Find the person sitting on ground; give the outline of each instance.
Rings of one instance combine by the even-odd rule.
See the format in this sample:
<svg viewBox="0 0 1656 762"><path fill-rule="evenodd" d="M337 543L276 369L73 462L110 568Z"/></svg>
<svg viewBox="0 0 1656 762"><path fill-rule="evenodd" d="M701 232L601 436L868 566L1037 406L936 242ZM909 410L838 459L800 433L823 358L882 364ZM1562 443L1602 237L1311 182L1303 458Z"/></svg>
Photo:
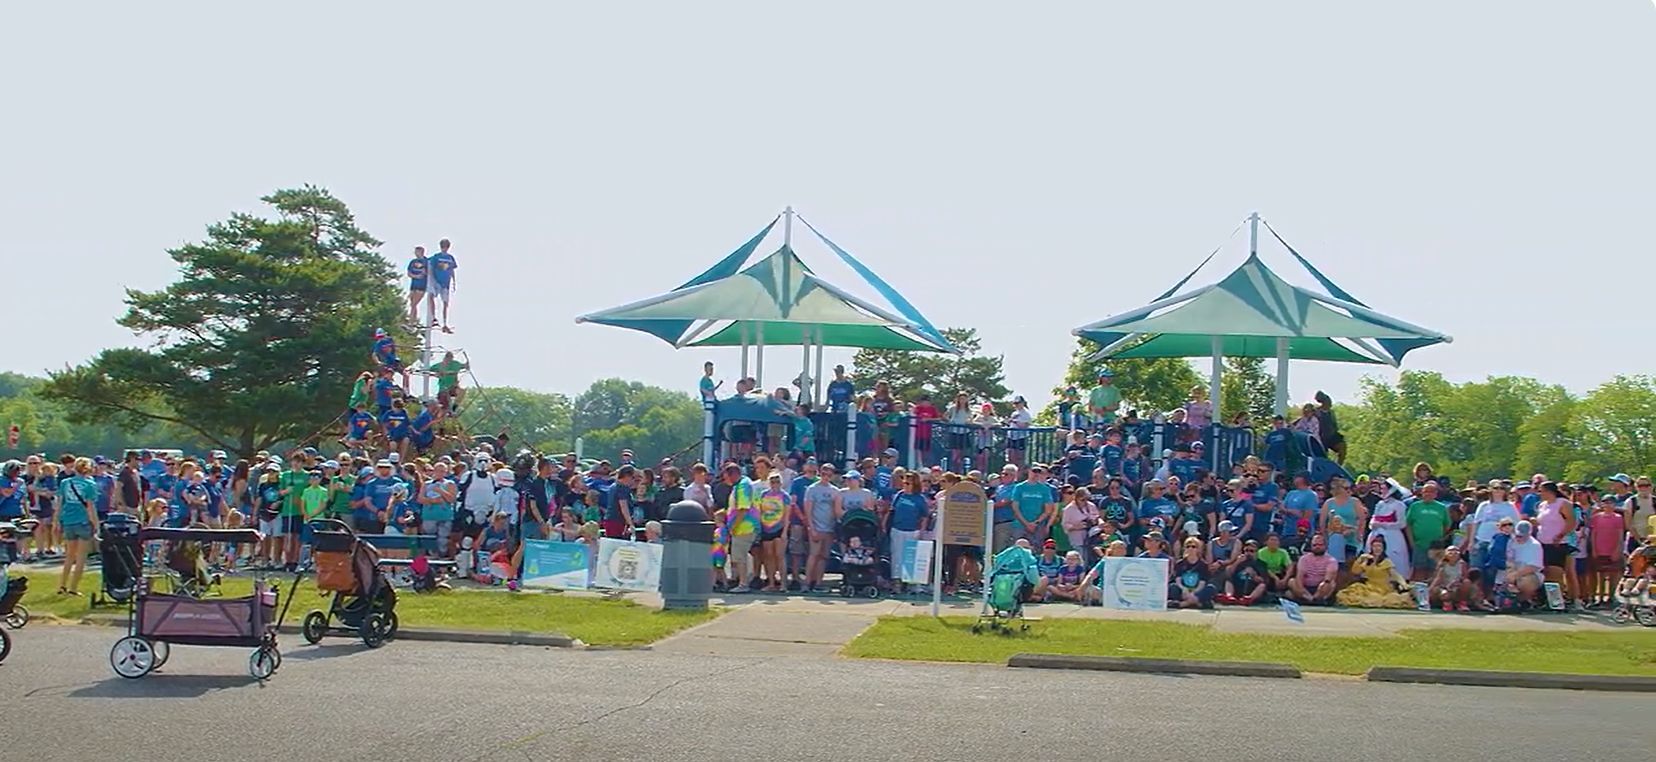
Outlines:
<svg viewBox="0 0 1656 762"><path fill-rule="evenodd" d="M1289 593L1289 581L1293 575L1293 559L1287 550L1281 546L1281 537L1273 532L1266 536L1265 547L1257 548L1254 557L1264 568L1264 580L1268 592L1278 595L1285 595Z"/></svg>
<svg viewBox="0 0 1656 762"><path fill-rule="evenodd" d="M1063 566L1064 560L1057 552L1057 542L1050 538L1043 542L1041 551L1036 560L1037 571L1046 582L1049 590L1052 584L1057 578L1059 570ZM1049 599L1051 596L1043 596L1043 601Z"/></svg>
<svg viewBox="0 0 1656 762"><path fill-rule="evenodd" d="M1087 568L1079 551L1071 550L1065 555L1063 563L1049 583L1049 593L1052 597L1068 601L1083 602L1085 589L1081 583L1087 574Z"/></svg>
<svg viewBox="0 0 1656 762"><path fill-rule="evenodd" d="M1506 548L1506 568L1499 586L1514 603L1525 604L1535 599L1543 584L1541 574L1544 567L1543 546L1534 536L1534 525L1527 520L1513 524L1513 535Z"/></svg>
<svg viewBox="0 0 1656 762"><path fill-rule="evenodd" d="M1470 579L1472 572L1462 559L1462 555L1458 547L1452 545L1445 549L1444 554L1428 583L1430 594L1430 602L1441 607L1443 611L1457 610L1464 612L1470 609L1469 601L1476 600L1477 585Z"/></svg>
<svg viewBox="0 0 1656 762"><path fill-rule="evenodd" d="M1236 605L1249 606L1259 602L1269 592L1268 573L1264 564L1256 557L1259 550L1257 541L1251 539L1243 543L1242 550L1225 583L1223 595L1218 597L1218 602Z"/></svg>
<svg viewBox="0 0 1656 762"><path fill-rule="evenodd" d="M1164 559L1171 560L1166 551L1166 540L1160 528L1152 530L1144 536L1142 543L1144 550L1137 554L1137 558Z"/></svg>
<svg viewBox="0 0 1656 762"><path fill-rule="evenodd" d="M1309 552L1301 556L1295 565L1294 574L1288 579L1288 590L1291 597L1300 603L1315 605L1329 605L1333 600L1338 587L1339 564L1328 552L1327 539L1321 535L1315 535L1311 541Z"/></svg>
<svg viewBox="0 0 1656 762"><path fill-rule="evenodd" d="M1218 536L1209 541L1206 550L1206 561L1209 567L1209 578L1216 588L1223 589L1241 555L1242 544L1235 535L1236 525L1228 519L1218 522Z"/></svg>
<svg viewBox="0 0 1656 762"><path fill-rule="evenodd" d="M1180 608L1211 608L1216 588L1209 582L1208 566L1203 556L1202 541L1191 536L1184 541L1182 554L1173 565L1172 576L1168 590L1168 602Z"/></svg>
<svg viewBox="0 0 1656 762"><path fill-rule="evenodd" d="M1368 553L1360 554L1353 564L1352 573L1355 581L1338 592L1337 601L1344 606L1364 608L1412 608L1416 605L1408 592L1408 582L1399 572L1386 553L1386 541L1384 535L1376 534L1370 540Z"/></svg>

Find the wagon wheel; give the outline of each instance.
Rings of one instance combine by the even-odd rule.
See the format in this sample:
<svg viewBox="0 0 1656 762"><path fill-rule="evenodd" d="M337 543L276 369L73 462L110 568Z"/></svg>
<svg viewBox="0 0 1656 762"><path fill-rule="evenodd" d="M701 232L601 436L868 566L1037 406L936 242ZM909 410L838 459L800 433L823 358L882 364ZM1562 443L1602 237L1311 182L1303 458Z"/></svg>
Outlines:
<svg viewBox="0 0 1656 762"><path fill-rule="evenodd" d="M386 640L394 640L398 634L400 623L398 616L394 611L387 611L384 614L388 621L387 631L385 637Z"/></svg>
<svg viewBox="0 0 1656 762"><path fill-rule="evenodd" d="M1647 627L1656 627L1656 607L1648 606L1639 606L1634 609L1634 619L1641 625Z"/></svg>
<svg viewBox="0 0 1656 762"><path fill-rule="evenodd" d="M138 636L128 636L122 638L115 643L110 652L110 663L117 675L129 679L142 678L156 667L156 654L149 641Z"/></svg>
<svg viewBox="0 0 1656 762"><path fill-rule="evenodd" d="M0 629L0 662L3 662L8 655L11 649L11 640L9 635L4 629Z"/></svg>
<svg viewBox="0 0 1656 762"><path fill-rule="evenodd" d="M151 640L150 644L155 655L155 662L151 670L159 670L167 661L170 656L170 645L164 641L157 641Z"/></svg>

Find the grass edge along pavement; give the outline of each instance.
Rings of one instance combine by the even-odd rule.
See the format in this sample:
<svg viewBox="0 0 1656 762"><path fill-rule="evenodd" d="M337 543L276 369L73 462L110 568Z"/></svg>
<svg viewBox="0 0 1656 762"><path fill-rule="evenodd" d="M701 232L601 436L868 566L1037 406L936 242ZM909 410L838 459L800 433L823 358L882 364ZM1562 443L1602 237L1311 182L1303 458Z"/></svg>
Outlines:
<svg viewBox="0 0 1656 762"><path fill-rule="evenodd" d="M881 617L841 651L849 657L942 662L1006 663L1017 654L1081 655L1206 661L1282 663L1310 673L1362 676L1375 666L1495 671L1522 669L1534 673L1642 676L1656 676L1656 630L1638 628L1609 632L1495 632L1456 629L1406 630L1384 637L1278 635L1215 632L1210 626L1167 622L1106 620L1050 620L1035 622L1030 631L1011 635L970 633L973 618Z"/></svg>
<svg viewBox="0 0 1656 762"><path fill-rule="evenodd" d="M720 616L724 611L714 606L705 611L659 611L628 600L541 592L508 593L503 591L459 589L422 594L399 591L398 614L402 627L498 633L515 632L564 635L592 646L636 646L652 643ZM30 588L21 603L39 620L49 616L70 621L79 621L98 614L125 617L125 606L89 608L90 595L102 583L97 571L88 571L81 582L82 596L57 596L58 572L29 570L21 573L30 578ZM302 582L284 624L297 625L307 611L327 608L331 595L324 597L315 587L312 579ZM232 597L251 593L251 576L239 575L224 579L224 593ZM291 581L285 578L281 578L284 596Z"/></svg>

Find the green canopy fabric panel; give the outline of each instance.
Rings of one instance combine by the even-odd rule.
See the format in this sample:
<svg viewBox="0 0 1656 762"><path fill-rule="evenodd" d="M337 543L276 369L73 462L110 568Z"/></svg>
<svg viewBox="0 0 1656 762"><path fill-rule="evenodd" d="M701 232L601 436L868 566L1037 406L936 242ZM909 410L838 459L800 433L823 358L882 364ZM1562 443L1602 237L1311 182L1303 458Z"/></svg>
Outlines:
<svg viewBox="0 0 1656 762"><path fill-rule="evenodd" d="M742 342L742 326L746 326L747 343L755 344L759 334L759 326L763 324L763 337L765 346L798 346L804 344L807 330L812 344L819 342L827 346L867 349L886 349L910 351L942 352L946 350L912 337L900 331L884 326L840 325L815 325L792 322L760 321L742 321L733 323L704 338L690 342L686 346L740 346Z"/></svg>
<svg viewBox="0 0 1656 762"><path fill-rule="evenodd" d="M1153 337L1144 342L1110 355L1115 358L1179 358L1212 356L1212 340L1210 335L1162 334ZM1289 339L1289 355L1291 359L1374 364L1385 364L1380 360L1366 356L1327 338L1306 337ZM1224 357L1239 357L1273 358L1277 356L1277 338L1257 336L1226 336L1221 339Z"/></svg>

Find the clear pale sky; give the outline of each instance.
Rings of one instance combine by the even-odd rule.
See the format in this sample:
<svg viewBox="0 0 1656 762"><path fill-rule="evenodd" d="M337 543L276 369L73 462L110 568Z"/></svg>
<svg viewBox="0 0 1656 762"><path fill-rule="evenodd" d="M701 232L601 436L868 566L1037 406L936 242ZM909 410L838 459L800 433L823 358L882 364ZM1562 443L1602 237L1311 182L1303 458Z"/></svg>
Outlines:
<svg viewBox="0 0 1656 762"><path fill-rule="evenodd" d="M413 246L452 237L460 263L452 345L468 349L482 383L575 393L597 378L617 375L690 391L704 358L734 378L737 350L676 350L646 335L573 322L573 316L663 292L712 264L790 204L906 294L937 326L976 326L1017 390L1044 399L1068 360L1072 328L1141 305L1183 275L1254 209L1337 282L1380 311L1454 335L1455 343L1414 352L1404 367L1437 370L1457 380L1526 373L1583 391L1617 373L1650 371L1637 348L1652 326L1656 196L1656 11L1649 0L1390 2L884 3L314 3L12 4L2 11L10 62L0 168L7 287L0 308L12 332L0 369L37 374L137 340L115 324L123 287L160 288L173 274L164 249L202 237L204 227L276 188L316 183L344 198L399 268ZM1363 373L1393 374L1388 368L1296 362L1291 395L1350 394ZM823 247L800 244L801 255L831 280L848 283ZM1216 279L1246 256L1244 233L1204 273ZM770 352L768 381L800 366L798 348ZM1303 283L1282 251L1261 254L1284 277Z"/></svg>

